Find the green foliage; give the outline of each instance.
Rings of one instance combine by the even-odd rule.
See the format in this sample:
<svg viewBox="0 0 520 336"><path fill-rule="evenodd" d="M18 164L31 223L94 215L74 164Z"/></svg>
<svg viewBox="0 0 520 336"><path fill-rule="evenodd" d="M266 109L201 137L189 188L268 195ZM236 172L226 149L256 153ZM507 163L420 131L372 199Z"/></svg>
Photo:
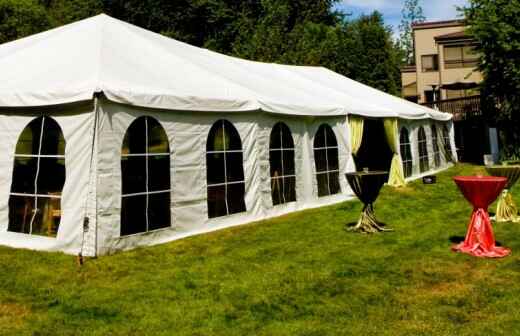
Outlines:
<svg viewBox="0 0 520 336"><path fill-rule="evenodd" d="M471 0L469 6L463 10L469 26L468 32L479 42L475 49L481 56L479 70L483 73L484 79L482 90L482 96L484 100L484 110L490 120L497 123L501 131L503 152L503 157L520 157L520 20L520 0Z"/></svg>
<svg viewBox="0 0 520 336"><path fill-rule="evenodd" d="M520 284L518 280L520 263L520 225L504 223L494 226L496 237L505 246L512 248L514 254L501 260L485 260L451 252L452 241L465 235L471 208L452 181L453 175L483 173L480 167L461 165L438 175L438 185L425 185L417 181L402 189L384 187L375 207L377 217L396 231L372 236L345 232L345 224L356 222L363 205L356 201L291 214L257 223L188 238L170 243L88 260L82 267L77 266L73 256L0 247L0 335L226 335L392 335L516 335L520 316ZM518 201L520 187L512 190Z"/></svg>
<svg viewBox="0 0 520 336"><path fill-rule="evenodd" d="M333 10L333 5L339 0L248 0L244 1L226 0L44 0L36 2L23 0L39 10L47 21L45 25L36 25L28 32L9 29L5 40L9 40L48 28L66 24L104 12L116 18L185 42L227 54L257 61L302 65L323 66L369 85L393 94L399 94L400 84L398 48L393 44L389 29L385 27L381 15L376 13L351 21L346 21L344 15ZM14 0L0 0L12 4L19 3ZM18 27L15 22L9 26ZM0 37L4 30L0 28Z"/></svg>
<svg viewBox="0 0 520 336"><path fill-rule="evenodd" d="M50 23L45 9L39 5L37 1L29 0L0 0L0 44L40 32L50 28Z"/></svg>
<svg viewBox="0 0 520 336"><path fill-rule="evenodd" d="M415 63L414 46L412 24L417 23L424 22L425 19L422 8L419 3L419 0L405 0L404 5L402 11L402 18L401 22L399 26L400 35L399 44L403 51L404 55L404 63L408 65L416 64Z"/></svg>

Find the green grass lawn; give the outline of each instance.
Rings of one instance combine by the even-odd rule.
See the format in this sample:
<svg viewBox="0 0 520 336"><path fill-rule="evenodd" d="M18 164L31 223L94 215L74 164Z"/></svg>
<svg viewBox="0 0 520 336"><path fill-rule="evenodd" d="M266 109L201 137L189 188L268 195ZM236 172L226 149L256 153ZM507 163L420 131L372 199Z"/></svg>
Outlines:
<svg viewBox="0 0 520 336"><path fill-rule="evenodd" d="M438 176L438 185L424 185L416 181L403 189L384 188L376 206L376 215L396 231L372 236L345 232L345 224L355 222L362 206L357 201L301 212L262 222L189 238L171 243L89 260L80 268L73 257L61 254L36 252L0 247L0 334L11 335L292 335L465 335L520 334L520 224L501 223L494 226L497 240L514 251L511 256L499 260L479 259L449 251L454 237L464 236L471 209L451 180L453 175L483 172L482 168L466 165L459 165ZM514 197L520 203L520 192L518 187Z"/></svg>

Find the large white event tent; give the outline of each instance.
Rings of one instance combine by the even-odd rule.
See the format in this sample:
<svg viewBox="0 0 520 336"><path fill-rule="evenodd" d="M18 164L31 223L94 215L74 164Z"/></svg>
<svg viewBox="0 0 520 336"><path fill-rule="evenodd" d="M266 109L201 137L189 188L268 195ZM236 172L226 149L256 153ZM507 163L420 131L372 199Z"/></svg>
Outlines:
<svg viewBox="0 0 520 336"><path fill-rule="evenodd" d="M362 125L381 120L384 141L367 150L377 158L379 145L390 148L391 171L389 184L397 186L410 179L445 168L456 159L451 116L394 97L356 82L324 68L259 63L230 57L173 40L104 15L84 20L0 46L0 153L0 245L95 256L144 245L150 245L313 207L342 201L353 197L343 174L356 169L354 157L366 141L371 142Z"/></svg>

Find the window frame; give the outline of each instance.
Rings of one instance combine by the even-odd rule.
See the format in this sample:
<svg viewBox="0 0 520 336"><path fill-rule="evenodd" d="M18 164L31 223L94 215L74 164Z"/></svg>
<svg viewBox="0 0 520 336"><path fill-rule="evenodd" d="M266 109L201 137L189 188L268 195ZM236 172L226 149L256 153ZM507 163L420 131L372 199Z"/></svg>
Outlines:
<svg viewBox="0 0 520 336"><path fill-rule="evenodd" d="M442 130L443 134L442 134L445 157L446 162L451 162L453 161L453 157L452 153L451 144L450 132L447 126L443 124Z"/></svg>
<svg viewBox="0 0 520 336"><path fill-rule="evenodd" d="M439 55L437 54L427 54L425 55L421 55L421 68L423 73L426 72L435 72L439 71ZM432 58L432 65L434 65L430 68L426 68L425 65L424 59L430 57Z"/></svg>
<svg viewBox="0 0 520 336"><path fill-rule="evenodd" d="M319 181L318 176L321 175L326 174L327 178L327 193L320 196L319 187L319 182L318 184L318 197L324 197L334 195L341 193L341 187L339 177L339 147L336 135L333 128L326 123L322 123L318 128L315 134L313 143L313 147L316 181ZM316 160L317 155L316 154L316 150L325 152L325 162L326 170L318 172L316 168L317 167ZM338 164L338 169L330 169L330 162L328 153L330 149L334 150L335 149L337 153L336 159ZM331 173L336 174L337 172L338 180L337 182L338 186L338 191L333 193L331 191L331 184L330 175ZM325 143L325 147L315 147L317 137L319 133L323 128ZM336 145L334 146L329 146L328 144L327 129L330 129L331 133L333 134Z"/></svg>
<svg viewBox="0 0 520 336"><path fill-rule="evenodd" d="M67 178L66 158L65 156L67 143L61 127L55 119L46 115L42 115L32 119L22 130L18 137L15 147L15 151L13 157L13 169L11 173L11 179L14 178L16 158L36 158L36 169L33 182L34 186L34 193L28 193L12 192L13 184L13 180L12 180L9 194L8 207L8 211L10 211L11 196L20 197L32 198L34 203L32 211L31 219L29 223L29 232L21 232L8 230L11 225L10 220L11 216L9 214L7 229L9 232L42 236L49 238L57 238L62 218L62 209L61 204L63 191ZM47 158L60 160L64 160L64 180L58 195L46 194L42 194L38 192L38 184L40 175L41 161L42 158ZM38 199L41 198L58 199L60 206L60 215L58 223L56 227L56 235L40 235L33 232L33 227L34 221L38 213ZM42 154L42 146L45 130L45 119L51 119L58 127L60 134L63 139L63 154ZM26 128L32 123L41 118L42 119L40 129L38 141L38 154L17 154L17 148L21 137Z"/></svg>
<svg viewBox="0 0 520 336"><path fill-rule="evenodd" d="M432 145L434 161L435 168L439 168L441 165L441 158L440 149L438 141L439 137L438 136L438 129L436 125L432 124L430 128L432 136L431 137L432 141Z"/></svg>
<svg viewBox="0 0 520 336"><path fill-rule="evenodd" d="M474 68L478 67L479 59L479 56L473 57L465 57L464 49L473 47L470 45L448 45L443 47L444 65L444 69ZM448 59L447 54L447 50L451 49L460 49L459 56L461 56L457 59Z"/></svg>
<svg viewBox="0 0 520 336"><path fill-rule="evenodd" d="M156 118L146 115L135 118L126 129L121 147L122 151L124 144L124 140L127 136L132 126L142 118L144 119L145 125L145 153L132 153L129 149L129 153L124 153L121 151L120 159L121 169L121 200L120 237L125 237L153 232L166 229L171 228L171 205L169 208L169 225L153 229L150 229L150 196L155 195L166 194L170 195L170 205L171 203L171 194L172 190L171 185L171 169L169 169L169 179L170 181L168 189L154 190L150 191L150 171L149 163L151 157L169 157L169 168L171 165L171 148L169 139L166 130ZM142 196L146 196L145 208L146 230L133 233L123 234L123 224L122 220L123 206L123 200L133 197L139 197ZM125 193L123 191L124 180L123 161L126 158L140 158L138 157L144 158L145 166L145 191L141 192ZM153 119L161 128L165 135L168 146L168 152L156 153L150 153L149 136L149 119Z"/></svg>
<svg viewBox="0 0 520 336"><path fill-rule="evenodd" d="M409 177L413 175L413 161L412 150L411 146L410 133L407 128L403 126L400 131L400 150L403 167L403 172L405 178ZM406 132L406 142L402 142L403 138L404 132ZM408 155L402 153L410 153ZM403 150L404 147L404 152Z"/></svg>
<svg viewBox="0 0 520 336"><path fill-rule="evenodd" d="M417 139L418 139L417 144L418 144L419 160L420 172L422 173L426 172L430 170L429 159L427 135L423 126L420 126L418 130ZM421 132L424 136L424 138L422 141L421 138ZM424 153L422 150L420 149L424 149Z"/></svg>
<svg viewBox="0 0 520 336"><path fill-rule="evenodd" d="M295 150L294 141L291 130L285 123L281 122L277 122L272 128L269 140L269 161L270 167L271 195L273 206L284 204L297 201L296 193L296 175L295 154ZM271 172L272 164L272 157L271 153L280 151L280 159L281 175L277 176L272 176ZM294 191L295 199L286 201L285 179L294 179ZM292 163L294 170L294 174L285 174L285 168L284 170L286 160L284 158L284 152L292 152ZM275 204L275 200L273 196L273 187L274 183L278 182L281 181L281 193L280 202ZM271 140L273 136L277 135L273 133L277 130L277 126L279 128L280 146L279 148L275 148L271 147ZM284 137L284 131L288 131L288 138L290 138L290 145L293 147L285 148L283 142Z"/></svg>

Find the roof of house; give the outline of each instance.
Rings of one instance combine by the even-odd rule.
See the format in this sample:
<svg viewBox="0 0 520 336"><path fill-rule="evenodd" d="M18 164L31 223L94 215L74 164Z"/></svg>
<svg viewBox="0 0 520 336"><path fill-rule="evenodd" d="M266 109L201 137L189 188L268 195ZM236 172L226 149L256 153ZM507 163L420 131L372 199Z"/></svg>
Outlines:
<svg viewBox="0 0 520 336"><path fill-rule="evenodd" d="M461 40L473 40L473 37L469 35L464 31L458 31L460 32L455 32L447 34L440 35L435 37L435 40L438 42L448 41Z"/></svg>
<svg viewBox="0 0 520 336"><path fill-rule="evenodd" d="M435 21L423 22L417 22L412 24L412 28L415 29L425 29L438 28L449 27L460 26L464 26L465 24L464 20L458 19L454 19L456 20Z"/></svg>

